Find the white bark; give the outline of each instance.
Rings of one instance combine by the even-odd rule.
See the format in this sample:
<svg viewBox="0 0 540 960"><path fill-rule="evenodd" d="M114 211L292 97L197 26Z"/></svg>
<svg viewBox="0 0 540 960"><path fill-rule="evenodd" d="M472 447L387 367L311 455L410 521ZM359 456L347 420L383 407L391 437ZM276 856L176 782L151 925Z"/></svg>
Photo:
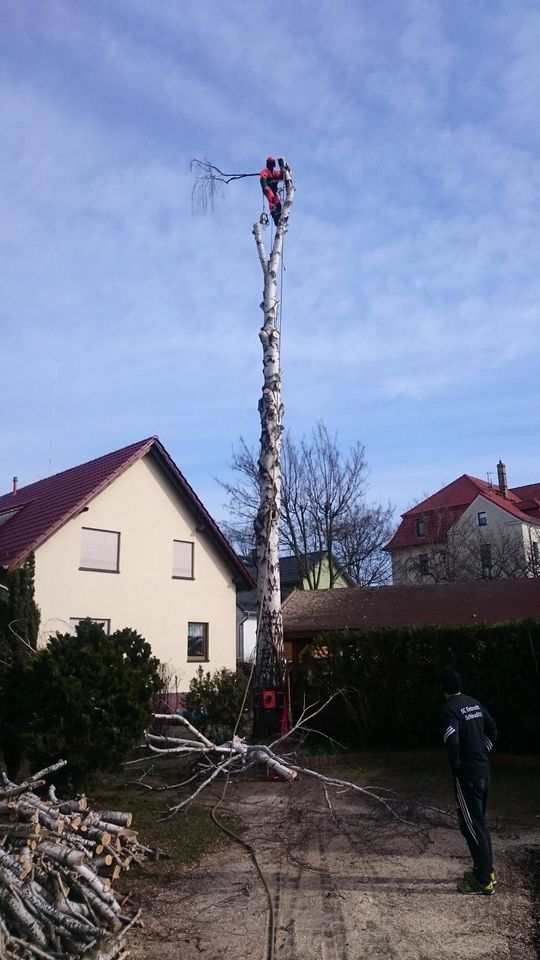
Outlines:
<svg viewBox="0 0 540 960"><path fill-rule="evenodd" d="M263 366L264 382L259 407L261 426L259 469L260 504L255 523L257 562L257 603L258 617L256 651L255 694L260 694L263 689L284 690L284 662L279 569L279 522L281 503L281 472L280 463L283 409L281 398L280 337L277 322L279 304L278 297L278 278L282 262L283 244L295 191L289 168L285 164L284 177L286 195L271 252L268 258L263 243L261 224L256 223L253 229L264 278L264 292L262 306L264 321L259 334L263 350Z"/></svg>

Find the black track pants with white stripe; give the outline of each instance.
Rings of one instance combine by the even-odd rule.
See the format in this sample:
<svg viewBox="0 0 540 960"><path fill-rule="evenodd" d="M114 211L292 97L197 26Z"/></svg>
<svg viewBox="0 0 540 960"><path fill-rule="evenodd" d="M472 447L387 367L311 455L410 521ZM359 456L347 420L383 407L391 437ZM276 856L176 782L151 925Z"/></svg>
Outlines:
<svg viewBox="0 0 540 960"><path fill-rule="evenodd" d="M473 862L476 877L482 883L488 883L493 866L492 857L491 837L485 822L485 817L489 785L489 781L484 779L462 779L456 776L455 783L455 789L458 806L457 810L460 828L469 848Z"/></svg>

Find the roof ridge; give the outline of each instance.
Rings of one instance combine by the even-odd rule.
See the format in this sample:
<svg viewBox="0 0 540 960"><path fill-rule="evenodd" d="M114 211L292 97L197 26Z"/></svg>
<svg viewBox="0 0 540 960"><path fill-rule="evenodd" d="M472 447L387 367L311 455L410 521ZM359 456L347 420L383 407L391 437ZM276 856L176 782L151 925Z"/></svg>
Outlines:
<svg viewBox="0 0 540 960"><path fill-rule="evenodd" d="M159 440L159 436L152 436L143 440L134 442L118 449L99 456L67 468L58 472L31 482L22 487L18 487L16 497L19 498L21 494L30 487L51 482L73 471L83 469L109 457L120 455L131 448L142 448L148 444L150 446L152 442ZM4 494L0 494L0 501L7 496L14 496L10 491Z"/></svg>
<svg viewBox="0 0 540 960"><path fill-rule="evenodd" d="M20 502L16 498L33 489L31 499L27 501L27 505L37 501L39 510L40 497L49 485L52 489L68 475L79 473L82 478L85 471L99 463L120 456L120 461L106 471L105 475L94 482L90 480L81 494L72 500L67 507L58 509L49 521L45 519L43 523L38 525L37 532L33 531L32 537L25 538L14 548L15 553L6 555L10 566L18 566L31 553L44 542L130 466L148 452L157 439L152 437L126 446L65 470L19 489L16 496L8 494L0 498L0 502L7 497L11 496L14 507Z"/></svg>

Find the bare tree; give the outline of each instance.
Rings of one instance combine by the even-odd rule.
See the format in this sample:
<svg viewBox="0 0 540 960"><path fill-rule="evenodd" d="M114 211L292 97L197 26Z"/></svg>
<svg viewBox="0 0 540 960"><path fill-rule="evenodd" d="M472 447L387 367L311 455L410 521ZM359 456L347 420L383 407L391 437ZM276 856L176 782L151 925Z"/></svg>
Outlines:
<svg viewBox="0 0 540 960"><path fill-rule="evenodd" d="M288 434L284 437L282 461L282 485L280 539L282 550L295 556L302 574L311 590L321 587L322 566L310 564L310 554L326 553L329 563L330 588L335 586L344 573L363 586L389 580L389 558L381 549L390 537L393 511L391 506L370 505L365 500L367 469L364 447L357 442L345 455L339 448L336 436L332 437L321 420L313 430L311 438L297 445ZM228 536L242 552L249 553L252 542L250 535L257 502L257 463L254 455L242 439L239 448L233 455L232 467L240 477L239 483L222 483L229 496L229 512L232 519L227 528Z"/></svg>
<svg viewBox="0 0 540 960"><path fill-rule="evenodd" d="M283 245L295 192L290 169L283 159L279 163L285 193L270 253L265 250L262 221L254 223L253 231L264 280L262 308L265 320L259 334L263 350L263 383L262 394L258 404L261 426L260 450L258 464L258 502L254 525L257 557L257 632L254 686L254 734L259 737L274 733L280 713L277 695L284 696L285 678L279 560L279 521L281 506L281 449L283 408L281 400L280 337L278 326L278 279L282 261ZM212 203L220 186L254 174L226 174L207 160L191 162L196 174L193 198L202 206ZM272 701L276 706L268 708Z"/></svg>

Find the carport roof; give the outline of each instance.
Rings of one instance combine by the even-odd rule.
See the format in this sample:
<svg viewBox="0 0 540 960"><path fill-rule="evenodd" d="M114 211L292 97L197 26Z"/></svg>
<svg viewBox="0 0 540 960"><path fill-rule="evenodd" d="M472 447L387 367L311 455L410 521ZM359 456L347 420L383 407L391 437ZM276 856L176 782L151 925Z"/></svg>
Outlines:
<svg viewBox="0 0 540 960"><path fill-rule="evenodd" d="M374 629L413 626L428 626L510 622L527 618L540 619L540 578L467 581L432 584L417 584L304 591L294 591L282 605L285 639L309 637L321 632L348 629Z"/></svg>

